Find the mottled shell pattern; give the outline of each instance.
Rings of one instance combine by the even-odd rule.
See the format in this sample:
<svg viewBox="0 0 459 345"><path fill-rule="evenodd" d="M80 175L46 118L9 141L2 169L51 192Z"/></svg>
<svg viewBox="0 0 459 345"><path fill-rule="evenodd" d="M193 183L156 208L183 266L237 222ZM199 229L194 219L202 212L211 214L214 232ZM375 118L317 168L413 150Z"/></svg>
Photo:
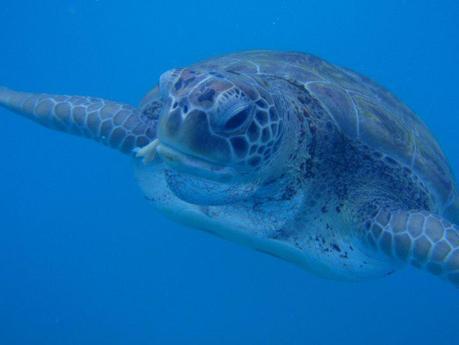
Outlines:
<svg viewBox="0 0 459 345"><path fill-rule="evenodd" d="M327 110L344 135L369 147L376 150L413 171L434 194L438 209L443 210L456 199L454 178L446 158L438 144L422 121L406 106L391 93L369 79L350 70L333 65L317 57L307 54L294 52L251 51L223 56L202 62L191 67L228 70L248 75L269 75L283 78L304 86Z"/></svg>

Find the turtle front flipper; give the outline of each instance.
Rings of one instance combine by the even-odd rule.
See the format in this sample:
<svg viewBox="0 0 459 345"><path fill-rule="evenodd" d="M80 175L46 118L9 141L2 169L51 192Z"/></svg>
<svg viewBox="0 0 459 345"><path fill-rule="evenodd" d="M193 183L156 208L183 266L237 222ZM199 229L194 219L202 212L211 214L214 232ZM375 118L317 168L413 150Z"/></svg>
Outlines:
<svg viewBox="0 0 459 345"><path fill-rule="evenodd" d="M366 223L366 228L365 238L371 246L398 260L409 263L418 268L424 269L451 282L459 289L459 227L438 216L425 211L405 211L401 210L391 211L381 209L375 217Z"/></svg>
<svg viewBox="0 0 459 345"><path fill-rule="evenodd" d="M47 127L85 137L90 138L109 146L120 150L125 153L132 153L134 149L143 147L155 139L157 121L150 116L142 116L141 111L132 106L98 98L89 97L43 94L37 94L14 91L0 86L0 105L18 113Z"/></svg>

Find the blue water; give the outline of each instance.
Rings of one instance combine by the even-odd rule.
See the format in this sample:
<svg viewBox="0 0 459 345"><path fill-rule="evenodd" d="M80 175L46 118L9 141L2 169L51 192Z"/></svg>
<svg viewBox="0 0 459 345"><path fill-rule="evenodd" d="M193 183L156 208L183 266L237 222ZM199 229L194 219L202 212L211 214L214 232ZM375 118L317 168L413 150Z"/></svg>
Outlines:
<svg viewBox="0 0 459 345"><path fill-rule="evenodd" d="M173 223L151 209L136 185L130 160L114 151L82 139L47 130L0 109L0 345L136 344L349 344L382 345L393 344L459 345L459 294L452 286L411 268L383 280L352 284L321 280L289 264ZM314 1L233 0L228 2L210 1L106 1L28 0L24 1L3 1L0 7L0 83L18 89L99 96L136 104L164 70L233 51L258 48L308 51L365 74L389 87L421 116L435 134L450 159L453 169L459 173L458 112L459 56L459 4L456 0Z"/></svg>

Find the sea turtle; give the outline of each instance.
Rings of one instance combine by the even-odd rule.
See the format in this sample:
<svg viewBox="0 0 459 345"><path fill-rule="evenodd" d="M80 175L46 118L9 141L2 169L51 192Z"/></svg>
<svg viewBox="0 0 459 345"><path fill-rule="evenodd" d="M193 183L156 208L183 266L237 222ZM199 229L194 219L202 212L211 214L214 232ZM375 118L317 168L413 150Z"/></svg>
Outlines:
<svg viewBox="0 0 459 345"><path fill-rule="evenodd" d="M215 58L183 68L173 69L161 75L159 83L143 100L138 108L98 98L25 93L2 88L0 92L0 104L48 127L90 138L133 156L136 163L136 176L147 198L158 209L179 221L295 263L324 277L346 280L360 280L388 275L407 263L426 270L459 286L459 228L453 223L459 221L459 206L453 174L441 149L426 127L415 114L388 91L367 78L347 69L335 66L315 56L296 52L248 51Z"/></svg>

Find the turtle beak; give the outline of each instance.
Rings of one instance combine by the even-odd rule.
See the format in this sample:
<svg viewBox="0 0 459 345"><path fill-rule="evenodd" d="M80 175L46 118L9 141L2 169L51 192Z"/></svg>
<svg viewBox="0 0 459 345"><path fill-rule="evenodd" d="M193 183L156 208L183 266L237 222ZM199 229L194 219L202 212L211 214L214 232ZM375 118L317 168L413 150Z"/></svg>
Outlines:
<svg viewBox="0 0 459 345"><path fill-rule="evenodd" d="M166 144L160 144L156 147L156 151L166 165L170 168L177 172L219 182L230 182L236 174L234 169L214 162L208 161L204 159L181 151Z"/></svg>
<svg viewBox="0 0 459 345"><path fill-rule="evenodd" d="M141 158L144 164L149 164L155 161L159 156L166 165L175 171L204 178L221 182L227 182L231 181L235 174L234 169L205 160L180 151L180 150L173 148L166 144L161 144L159 139L156 139L136 152L136 158Z"/></svg>
<svg viewBox="0 0 459 345"><path fill-rule="evenodd" d="M166 144L169 146L182 152L209 162L224 165L231 161L231 151L228 142L224 139L211 132L207 114L203 111L199 110L193 110L187 113L179 107L161 116L160 122L158 128L158 137L162 144Z"/></svg>

